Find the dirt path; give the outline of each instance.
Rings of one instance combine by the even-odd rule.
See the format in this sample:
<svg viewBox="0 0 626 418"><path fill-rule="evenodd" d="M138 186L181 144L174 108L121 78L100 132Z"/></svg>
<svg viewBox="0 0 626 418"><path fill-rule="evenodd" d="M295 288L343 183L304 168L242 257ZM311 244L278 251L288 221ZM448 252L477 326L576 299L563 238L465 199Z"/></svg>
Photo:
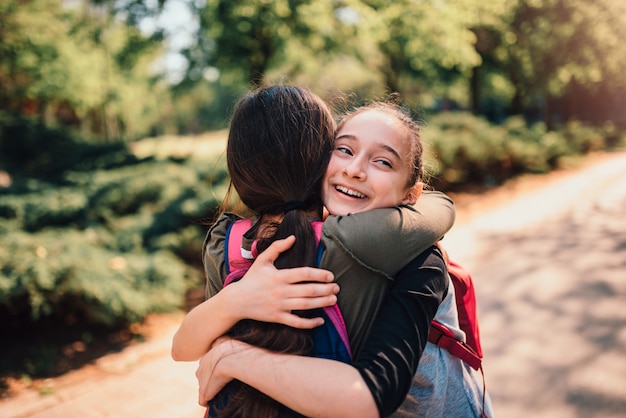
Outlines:
<svg viewBox="0 0 626 418"><path fill-rule="evenodd" d="M626 298L626 153L622 152L600 160L582 170L553 178L546 184L540 184L497 208L493 208L454 229L443 241L454 258L456 254L472 273L476 284L487 381L496 413L502 417L626 417L626 312L623 308Z"/></svg>
<svg viewBox="0 0 626 418"><path fill-rule="evenodd" d="M626 417L626 352L625 315L620 307L626 300L626 210L626 171L616 178L620 165L626 170L626 153L591 155L580 168L539 176L528 176L478 196L463 194L453 196L459 208L457 226L443 241L450 254L471 269L477 286L488 385L497 415L506 418L527 416ZM174 363L169 356L171 337L182 316L178 314L155 318L154 332L145 343L129 347L122 352L102 357L93 364L56 379L37 382L14 397L0 401L0 418L136 417L148 415L152 418L200 418L203 411L196 403L195 363Z"/></svg>

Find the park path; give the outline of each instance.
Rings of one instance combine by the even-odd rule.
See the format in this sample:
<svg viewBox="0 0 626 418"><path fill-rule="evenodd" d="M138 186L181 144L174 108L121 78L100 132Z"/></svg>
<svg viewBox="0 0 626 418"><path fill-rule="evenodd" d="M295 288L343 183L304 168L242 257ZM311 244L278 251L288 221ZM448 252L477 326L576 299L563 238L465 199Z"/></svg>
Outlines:
<svg viewBox="0 0 626 418"><path fill-rule="evenodd" d="M178 324L182 319L182 314L161 321L165 327L143 343L130 346L121 352L107 355L99 359L92 365L52 380L40 382L37 388L22 391L15 397L0 401L0 418L137 418L147 416L151 418L202 418L204 410L197 403L197 388L195 376L195 362L177 363L170 358L171 341Z"/></svg>
<svg viewBox="0 0 626 418"><path fill-rule="evenodd" d="M487 385L497 417L626 417L626 311L623 307L626 303L626 152L616 152L552 180L541 183L483 213L460 221L443 241L451 256L469 268L476 282ZM95 364L52 381L37 390L24 390L16 397L0 401L0 418L98 418L103 417L200 418L203 411L196 403L195 363L174 363L169 356L170 342L177 323L172 323L146 342L101 358Z"/></svg>
<svg viewBox="0 0 626 418"><path fill-rule="evenodd" d="M453 258L457 255L471 271L476 285L487 382L497 416L506 418L521 417L626 417L626 270L626 152L612 155L600 163L570 174L524 195L453 230L443 241Z"/></svg>

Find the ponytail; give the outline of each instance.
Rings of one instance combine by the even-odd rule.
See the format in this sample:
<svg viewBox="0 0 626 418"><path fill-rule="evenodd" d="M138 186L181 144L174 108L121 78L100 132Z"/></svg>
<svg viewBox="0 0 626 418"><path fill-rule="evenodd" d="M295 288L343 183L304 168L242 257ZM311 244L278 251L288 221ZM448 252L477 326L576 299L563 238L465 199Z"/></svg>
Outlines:
<svg viewBox="0 0 626 418"><path fill-rule="evenodd" d="M263 222L256 231L257 249L261 253L275 241L295 234L296 241L289 250L281 254L275 262L277 269L306 266L316 267L317 248L315 232L310 222L310 214L322 217L321 184L333 149L335 123L329 109L320 98L308 90L291 86L278 85L253 91L242 98L236 106L231 123L226 154L231 183L243 203L261 219L281 219L277 222ZM228 334L234 338L276 352L300 355L314 355L313 330L298 329L279 324L243 319ZM286 407L253 388L239 381L232 381L218 396L213 404L218 417L261 418L275 418L287 411ZM312 315L309 310L297 314Z"/></svg>

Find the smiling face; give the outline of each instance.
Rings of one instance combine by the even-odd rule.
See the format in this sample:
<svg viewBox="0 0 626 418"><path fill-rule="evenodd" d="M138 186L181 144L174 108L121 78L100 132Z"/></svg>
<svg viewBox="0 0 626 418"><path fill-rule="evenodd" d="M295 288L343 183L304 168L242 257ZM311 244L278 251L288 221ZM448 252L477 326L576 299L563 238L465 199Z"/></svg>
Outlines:
<svg viewBox="0 0 626 418"><path fill-rule="evenodd" d="M412 165L410 137L408 130L398 119L380 110L370 109L352 116L342 124L337 132L335 146L323 181L322 196L325 205L331 215L344 215L378 208L395 206L401 204L414 204L421 192L422 183L410 184Z"/></svg>

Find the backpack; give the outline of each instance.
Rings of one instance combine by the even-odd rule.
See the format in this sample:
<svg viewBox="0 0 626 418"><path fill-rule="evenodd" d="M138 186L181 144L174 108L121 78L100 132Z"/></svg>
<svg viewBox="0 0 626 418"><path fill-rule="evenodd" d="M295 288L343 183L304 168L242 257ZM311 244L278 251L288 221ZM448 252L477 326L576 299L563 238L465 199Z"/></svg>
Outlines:
<svg viewBox="0 0 626 418"><path fill-rule="evenodd" d="M341 361L352 365L352 359L348 335L344 320L338 305L333 306L312 310L312 315L323 317L325 321L323 325L313 329L314 351L314 356L317 357ZM233 281L242 277L253 262L254 256L251 252L243 249L241 245L244 234L252 227L252 219L242 219L232 223L228 228L225 241L225 252L224 256L227 276L224 283L225 286ZM312 222L311 224L315 230L318 249L317 264L319 265L323 249L319 245L323 222Z"/></svg>
<svg viewBox="0 0 626 418"><path fill-rule="evenodd" d="M469 272L457 263L450 260L447 264L447 269L455 290L455 301L458 312L459 326L466 335L466 342L458 340L452 332L444 325L435 320L431 321L431 327L429 331L428 341L446 350L476 370L481 372L483 379L482 418L488 418L485 412L486 392L486 385L482 363L483 352L480 341L478 321L476 309L476 297L472 278Z"/></svg>
<svg viewBox="0 0 626 418"><path fill-rule="evenodd" d="M483 354L480 342L478 321L476 311L476 299L474 287L471 276L467 270L454 261L450 261L447 266L449 274L455 290L455 300L458 312L459 325L461 329L466 335L466 342L458 340L452 332L444 325L435 320L431 321L431 327L429 332L428 341L448 351L453 355L459 358L476 370L482 369L482 360Z"/></svg>

